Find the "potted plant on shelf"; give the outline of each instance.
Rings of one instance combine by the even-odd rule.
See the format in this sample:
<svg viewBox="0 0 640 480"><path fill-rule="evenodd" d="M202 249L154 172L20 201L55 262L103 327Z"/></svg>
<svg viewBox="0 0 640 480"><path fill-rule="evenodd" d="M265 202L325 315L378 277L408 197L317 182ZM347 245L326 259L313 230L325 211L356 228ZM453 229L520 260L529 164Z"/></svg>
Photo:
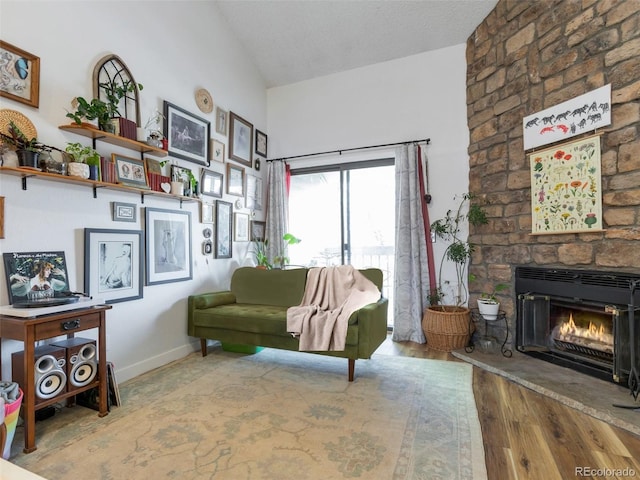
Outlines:
<svg viewBox="0 0 640 480"><path fill-rule="evenodd" d="M74 176L87 179L98 180L99 174L100 155L96 150L90 147L83 146L82 144L76 142L74 143L68 143L65 151L70 154L73 159L73 161L68 164L68 172L70 176Z"/></svg>
<svg viewBox="0 0 640 480"><path fill-rule="evenodd" d="M8 143L16 148L16 153L20 167L27 168L37 169L39 165L39 157L42 152L50 152L52 148L39 142L35 137L30 139L25 134L13 121L10 120L8 130L9 135L2 134L2 138Z"/></svg>
<svg viewBox="0 0 640 480"><path fill-rule="evenodd" d="M468 297L468 291L465 282L468 264L475 247L467 238L463 238L463 228L467 223L472 226L477 226L488 223L485 210L479 205L472 202L473 198L471 194L466 193L461 196L460 202L455 210L448 210L444 218L434 221L431 225L431 230L436 237L448 243L441 260L438 273L437 286L433 287L429 296L430 306L425 310L422 325L429 347L440 351L450 351L462 348L467 345L471 331L470 322L470 311L466 304ZM445 264L453 264L456 274L456 289L453 293L453 305L443 305L444 294L443 285L451 283L443 280L443 269Z"/></svg>
<svg viewBox="0 0 640 480"><path fill-rule="evenodd" d="M90 122L97 121L98 129L111 133L115 133L115 127L113 120L120 116L119 108L120 102L128 93L133 92L136 88L136 84L129 82L125 84L118 84L111 82L109 83L100 83L99 85L103 90L107 97L107 101L97 98L88 100L83 97L77 97L72 100L72 107L76 110L73 112L69 112L65 115L79 125L83 124L82 120L84 119ZM143 86L138 83L137 88L142 91Z"/></svg>

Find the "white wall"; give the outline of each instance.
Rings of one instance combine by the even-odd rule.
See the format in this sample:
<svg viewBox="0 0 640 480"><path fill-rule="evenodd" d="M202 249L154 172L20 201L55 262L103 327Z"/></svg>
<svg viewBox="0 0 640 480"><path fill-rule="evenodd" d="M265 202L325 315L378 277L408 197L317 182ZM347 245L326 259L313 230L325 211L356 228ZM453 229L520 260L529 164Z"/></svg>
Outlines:
<svg viewBox="0 0 640 480"><path fill-rule="evenodd" d="M106 54L114 53L123 59L138 82L145 86L141 94L142 124L166 100L212 122L212 136L227 142L215 132L215 114L204 114L197 108L193 93L199 88L207 88L218 105L241 116L266 133L266 89L258 72L233 38L212 3L197 1L150 2L137 1L115 2L12 1L2 0L0 27L2 39L41 58L40 107L36 109L4 98L0 98L0 107L21 111L33 122L43 143L62 148L69 142L91 143L88 139L59 130L57 126L71 122L64 116L74 96L92 97L92 73L96 62ZM178 201L146 197L143 206L138 195L99 189L98 199L92 199L92 190L78 186L30 179L27 191L22 191L19 177L0 175L0 195L5 196L5 239L0 240L0 252L65 251L71 279L71 288L82 291L84 279L83 228L144 229L144 206L179 210ZM188 295L227 287L231 271L244 261L248 243L234 243L234 259L216 260L201 254L203 224L199 223L199 204L194 202L182 207L192 215L193 280L145 287L143 299L115 304L107 315L108 359L114 362L119 380L124 380L183 356L196 349L195 340L186 336L186 299ZM112 200L135 203L138 207L138 224L112 222L110 210ZM2 379L10 379L10 354L22 348L20 342L4 341L2 353ZM100 143L97 148L102 155L116 153L139 158L135 152ZM8 298L2 265L0 304L8 304ZM199 172L201 166L178 160L180 165ZM225 165L213 163L211 169L223 172ZM258 212L257 220L263 219L264 212ZM237 197L224 197L225 201L234 201Z"/></svg>
<svg viewBox="0 0 640 480"><path fill-rule="evenodd" d="M455 46L268 90L267 101L270 158L274 158L356 147L430 138L432 143L427 147L429 162L429 185L433 200L429 207L430 221L443 217L447 210L457 205L452 196L468 191L468 154L469 136L467 124L465 44ZM344 161L375 157L370 149L366 154L341 155ZM434 245L436 259L440 260L444 247L443 241ZM316 157L312 160L293 160L292 165L297 166L322 161ZM444 279L455 280L455 272L452 268L445 273Z"/></svg>

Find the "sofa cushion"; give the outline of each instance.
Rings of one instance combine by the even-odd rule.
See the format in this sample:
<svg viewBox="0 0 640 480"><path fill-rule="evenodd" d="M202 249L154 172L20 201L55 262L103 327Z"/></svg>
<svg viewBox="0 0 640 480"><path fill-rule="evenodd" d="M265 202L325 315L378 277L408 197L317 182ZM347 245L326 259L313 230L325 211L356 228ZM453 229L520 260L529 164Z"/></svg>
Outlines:
<svg viewBox="0 0 640 480"><path fill-rule="evenodd" d="M231 291L235 294L237 303L242 304L255 304L285 307L299 305L303 297L307 273L307 269L303 268L286 270L264 270L251 267L241 267L234 271L231 281Z"/></svg>

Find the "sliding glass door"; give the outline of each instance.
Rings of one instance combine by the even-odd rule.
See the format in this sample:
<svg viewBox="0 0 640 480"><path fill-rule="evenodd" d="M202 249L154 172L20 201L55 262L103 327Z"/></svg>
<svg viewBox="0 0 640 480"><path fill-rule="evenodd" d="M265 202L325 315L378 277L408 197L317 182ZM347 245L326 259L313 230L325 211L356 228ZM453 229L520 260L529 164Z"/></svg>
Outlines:
<svg viewBox="0 0 640 480"><path fill-rule="evenodd" d="M359 268L375 267L383 270L384 280L383 295L391 301L394 270L395 216L394 211L395 192L393 159L361 162L318 168L292 169L289 209L289 231L301 239L302 243L289 247L289 256L293 265L316 266L327 266L349 264Z"/></svg>

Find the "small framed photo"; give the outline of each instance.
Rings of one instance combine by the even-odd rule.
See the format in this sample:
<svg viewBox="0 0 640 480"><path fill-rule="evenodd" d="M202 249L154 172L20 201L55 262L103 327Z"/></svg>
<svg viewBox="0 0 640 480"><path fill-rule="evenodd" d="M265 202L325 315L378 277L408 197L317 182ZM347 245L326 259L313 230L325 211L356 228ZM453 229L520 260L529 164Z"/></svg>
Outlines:
<svg viewBox="0 0 640 480"><path fill-rule="evenodd" d="M162 167L159 161L154 159L149 158L145 158L145 164L147 171L147 173L151 173L159 175L162 175Z"/></svg>
<svg viewBox="0 0 640 480"><path fill-rule="evenodd" d="M119 202L112 202L112 207L113 221L128 222L136 222L137 218L137 205L135 204Z"/></svg>
<svg viewBox="0 0 640 480"><path fill-rule="evenodd" d="M227 189L226 193L230 195L240 196L244 196L244 185L245 169L241 167L237 167L227 163Z"/></svg>
<svg viewBox="0 0 640 480"><path fill-rule="evenodd" d="M123 156L113 153L112 156L112 160L115 165L116 171L116 177L117 183L143 189L149 189L149 187L146 172L145 164L142 160Z"/></svg>
<svg viewBox="0 0 640 480"><path fill-rule="evenodd" d="M251 234L250 241L263 241L265 238L266 226L266 222L262 221L251 221L250 228L250 236Z"/></svg>
<svg viewBox="0 0 640 480"><path fill-rule="evenodd" d="M223 175L224 174L204 169L203 170L201 180L201 192L203 195L207 195L219 198L222 198L223 194Z"/></svg>
<svg viewBox="0 0 640 480"><path fill-rule="evenodd" d="M212 224L214 221L214 205L206 202L201 202L201 223L205 223Z"/></svg>
<svg viewBox="0 0 640 480"><path fill-rule="evenodd" d="M39 108L40 58L8 43L0 40L0 56L3 65L2 80L0 83L0 96L37 108Z"/></svg>
<svg viewBox="0 0 640 480"><path fill-rule="evenodd" d="M234 241L241 242L248 242L250 238L249 225L249 215L241 213L234 213Z"/></svg>
<svg viewBox="0 0 640 480"><path fill-rule="evenodd" d="M215 258L232 258L232 223L233 219L232 212L233 206L231 203L217 200L216 205L215 232Z"/></svg>
<svg viewBox="0 0 640 480"><path fill-rule="evenodd" d="M84 288L85 293L102 298L109 304L143 298L143 253L142 230L125 230L95 229L85 228L84 233L85 247L84 256L85 261L84 274L85 281Z"/></svg>
<svg viewBox="0 0 640 480"><path fill-rule="evenodd" d="M146 239L146 285L152 285L190 280L192 275L191 211L177 211L147 207L145 211Z"/></svg>
<svg viewBox="0 0 640 480"><path fill-rule="evenodd" d="M171 103L164 101L164 133L168 140L168 152L170 156L179 158L203 165L209 165L209 154L210 122L191 113Z"/></svg>
<svg viewBox="0 0 640 480"><path fill-rule="evenodd" d="M211 160L221 163L224 163L225 159L224 157L225 153L225 145L224 143L214 139L211 139L211 144L210 148L211 156Z"/></svg>
<svg viewBox="0 0 640 480"><path fill-rule="evenodd" d="M231 111L230 115L229 138L229 158L239 163L250 167L252 166L253 134L253 125Z"/></svg>
<svg viewBox="0 0 640 480"><path fill-rule="evenodd" d="M246 174L246 201L245 205L247 209L262 211L262 199L263 189L262 178L256 176L251 174Z"/></svg>
<svg viewBox="0 0 640 480"><path fill-rule="evenodd" d="M222 135L227 135L228 112L220 107L216 107L216 114L215 131Z"/></svg>
<svg viewBox="0 0 640 480"><path fill-rule="evenodd" d="M256 129L255 132L255 152L259 155L266 157L267 155L267 142L268 138L266 134Z"/></svg>

